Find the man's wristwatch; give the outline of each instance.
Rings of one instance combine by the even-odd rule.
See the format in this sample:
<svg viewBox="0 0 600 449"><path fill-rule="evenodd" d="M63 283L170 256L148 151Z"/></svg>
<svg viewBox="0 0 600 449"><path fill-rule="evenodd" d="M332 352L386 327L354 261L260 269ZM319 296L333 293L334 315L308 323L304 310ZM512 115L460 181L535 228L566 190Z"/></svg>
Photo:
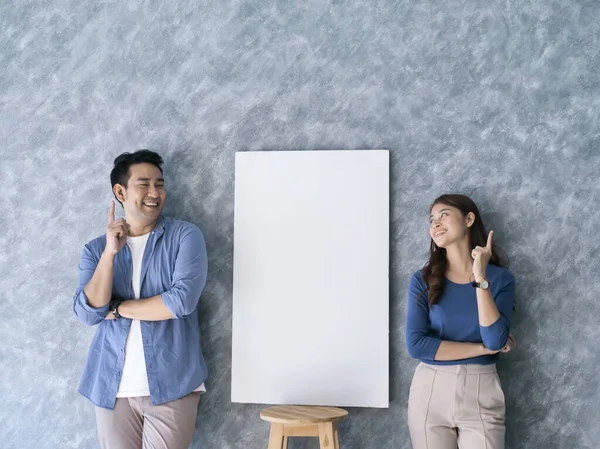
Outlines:
<svg viewBox="0 0 600 449"><path fill-rule="evenodd" d="M485 290L489 289L489 283L487 280L484 279L480 282L476 282L475 280L472 284L473 287L478 288Z"/></svg>
<svg viewBox="0 0 600 449"><path fill-rule="evenodd" d="M109 309L116 319L123 317L118 313L118 308L120 305L124 300L125 299L117 295L113 294L109 303Z"/></svg>
<svg viewBox="0 0 600 449"><path fill-rule="evenodd" d="M117 303L113 304L111 311L115 318L116 319L122 318L118 311L118 308L120 304L120 302L115 302Z"/></svg>

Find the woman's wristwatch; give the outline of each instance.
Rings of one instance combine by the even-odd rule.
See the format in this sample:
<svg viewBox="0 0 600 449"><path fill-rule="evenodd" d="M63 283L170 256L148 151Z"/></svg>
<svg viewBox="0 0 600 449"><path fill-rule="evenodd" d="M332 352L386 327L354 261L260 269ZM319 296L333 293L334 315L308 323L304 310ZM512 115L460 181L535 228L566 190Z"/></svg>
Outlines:
<svg viewBox="0 0 600 449"><path fill-rule="evenodd" d="M475 280L472 284L473 287L478 288L485 290L489 289L489 282L485 279L484 279L480 282L476 282Z"/></svg>

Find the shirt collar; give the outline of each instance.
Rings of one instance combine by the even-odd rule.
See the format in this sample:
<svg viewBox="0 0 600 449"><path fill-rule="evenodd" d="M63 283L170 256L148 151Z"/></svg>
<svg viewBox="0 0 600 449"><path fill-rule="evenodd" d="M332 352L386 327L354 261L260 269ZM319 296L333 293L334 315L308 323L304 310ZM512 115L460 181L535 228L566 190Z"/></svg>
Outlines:
<svg viewBox="0 0 600 449"><path fill-rule="evenodd" d="M163 216L164 215L160 215L155 226L152 231L153 234L156 234L155 239L159 238L164 232L166 227L166 222Z"/></svg>

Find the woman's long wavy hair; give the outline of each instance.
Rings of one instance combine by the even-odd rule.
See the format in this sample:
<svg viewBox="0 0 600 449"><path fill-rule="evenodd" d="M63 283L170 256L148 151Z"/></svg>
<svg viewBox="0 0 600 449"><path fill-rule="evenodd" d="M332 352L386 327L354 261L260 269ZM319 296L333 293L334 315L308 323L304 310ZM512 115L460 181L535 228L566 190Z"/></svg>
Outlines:
<svg viewBox="0 0 600 449"><path fill-rule="evenodd" d="M422 270L422 274L428 289L429 303L430 307L438 302L445 288L446 280L446 273L448 266L445 248L438 247L431 239L430 246L429 260ZM488 235L476 204L468 197L464 195L454 194L445 194L435 199L429 209L430 213L434 206L441 204L454 207L461 211L464 216L472 212L475 216L475 221L468 230L470 250L478 246L484 247L487 243ZM492 255L489 263L495 265L508 268L508 259L503 251L493 244Z"/></svg>

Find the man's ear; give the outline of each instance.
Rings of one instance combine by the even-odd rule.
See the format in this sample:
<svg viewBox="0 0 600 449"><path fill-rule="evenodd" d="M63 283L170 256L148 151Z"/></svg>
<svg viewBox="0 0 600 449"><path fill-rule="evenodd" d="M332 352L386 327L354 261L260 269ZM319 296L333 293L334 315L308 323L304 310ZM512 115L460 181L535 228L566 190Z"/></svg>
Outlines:
<svg viewBox="0 0 600 449"><path fill-rule="evenodd" d="M469 228L474 224L476 217L474 213L473 212L469 212L466 217L466 226Z"/></svg>
<svg viewBox="0 0 600 449"><path fill-rule="evenodd" d="M115 184L113 188L113 193L120 203L123 203L125 200L125 196L126 190L123 186L119 184Z"/></svg>

